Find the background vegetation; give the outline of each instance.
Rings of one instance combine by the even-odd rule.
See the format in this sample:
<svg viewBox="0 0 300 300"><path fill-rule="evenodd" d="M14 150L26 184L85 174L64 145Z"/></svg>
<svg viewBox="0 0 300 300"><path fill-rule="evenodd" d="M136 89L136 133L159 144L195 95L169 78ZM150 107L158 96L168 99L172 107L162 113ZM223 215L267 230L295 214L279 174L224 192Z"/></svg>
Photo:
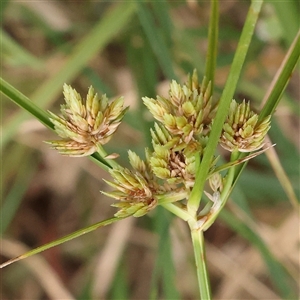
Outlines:
<svg viewBox="0 0 300 300"><path fill-rule="evenodd" d="M150 140L149 129L153 121L141 103L141 96L155 97L157 93L167 95L170 78L185 82L186 74L197 68L200 79L204 72L207 41L209 2L169 1L145 3L133 2L52 1L28 2L2 1L1 58L2 67L1 76L41 107L58 112L62 99L62 86L64 82L71 84L84 95L90 85L112 98L124 94L126 103L131 107L122 125L108 146L110 151L121 153L120 161L127 165L127 149L131 149L143 155L143 150ZM299 67L292 78L272 121L270 136L283 169L276 164L276 156L261 155L249 163L239 182L225 211L217 222L206 232L208 264L214 299L283 299L287 289L296 296L299 276L299 221L298 217L299 179ZM47 251L40 255L12 265L2 271L0 296L4 299L144 299L197 299L198 292L191 241L185 224L159 209L141 219L132 218L99 230ZM2 121L2 160L1 253L4 260L24 252L26 247L33 248L113 215L116 210L110 207L112 201L98 192L106 188L102 179L109 177L87 158L78 159L63 157L42 142L56 136L1 95ZM258 111L263 97L299 27L299 5L297 1L281 2L269 1L264 4L235 98L239 101L247 98ZM248 1L222 1L220 7L219 52L217 63L215 98L219 97L225 83L249 5ZM283 268L274 269L274 261ZM288 177L284 182L284 171Z"/></svg>

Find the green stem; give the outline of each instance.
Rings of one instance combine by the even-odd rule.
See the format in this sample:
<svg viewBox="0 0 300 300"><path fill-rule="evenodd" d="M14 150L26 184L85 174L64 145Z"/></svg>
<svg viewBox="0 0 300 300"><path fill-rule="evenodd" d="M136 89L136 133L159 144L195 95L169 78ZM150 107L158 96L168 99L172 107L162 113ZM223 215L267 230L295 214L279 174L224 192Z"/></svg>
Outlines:
<svg viewBox="0 0 300 300"><path fill-rule="evenodd" d="M31 114L47 127L53 130L54 126L52 122L51 122L49 118L50 116L47 111L44 110L39 107L27 97L19 91L12 86L2 78L0 78L0 91L6 96L10 99L16 104Z"/></svg>
<svg viewBox="0 0 300 300"><path fill-rule="evenodd" d="M187 207L190 214L196 218L197 214L197 211L200 204L202 194L199 194L198 190L198 186L197 177L199 182L199 180L200 166L200 155L197 153L195 156L195 167L197 171L197 173L195 181L194 186L191 192L187 203Z"/></svg>
<svg viewBox="0 0 300 300"><path fill-rule="evenodd" d="M97 146L97 151L100 156L105 160L106 164L107 164L112 168L116 169L117 168L121 166L117 163L117 162L112 159L109 159L109 160L105 158L108 154L107 153L104 149L101 144L98 143Z"/></svg>
<svg viewBox="0 0 300 300"><path fill-rule="evenodd" d="M229 196L232 189L232 185L234 178L235 170L235 166L233 165L229 170L225 179L227 179L226 180L225 184L221 193L222 205L222 207L226 204L222 202L226 202L226 201ZM232 162L236 161L240 153L238 150L231 152L231 154L230 161Z"/></svg>
<svg viewBox="0 0 300 300"><path fill-rule="evenodd" d="M204 242L203 231L197 229L197 221L185 210L177 206L176 203L164 203L160 205L177 216L184 220L188 222L191 230L191 234L193 245L196 266L198 283L200 294L202 300L211 300L210 290L210 286L207 268L206 263L205 251Z"/></svg>
<svg viewBox="0 0 300 300"><path fill-rule="evenodd" d="M204 187L211 164L219 139L225 119L226 119L228 110L236 88L249 46L251 41L255 26L262 4L263 0L259 0L255 1L252 1L239 42L228 77L226 84L221 97L208 142L204 152L203 158L197 172L194 187L191 193L190 199L188 202L188 210L191 214L195 214L197 212L201 199L203 193Z"/></svg>
<svg viewBox="0 0 300 300"><path fill-rule="evenodd" d="M176 202L184 199L187 198L188 194L189 193L185 190L177 190L179 191L174 190L174 191L161 195L157 196L158 202L159 205L163 204Z"/></svg>
<svg viewBox="0 0 300 300"><path fill-rule="evenodd" d="M193 245L195 260L196 264L197 276L200 293L201 300L207 300L211 299L210 284L206 262L205 248L203 232L204 231L191 228L191 234Z"/></svg>
<svg viewBox="0 0 300 300"><path fill-rule="evenodd" d="M300 55L300 30L299 30L285 57L272 82L268 90L263 99L262 103L266 103L265 104L259 115L259 122L269 115L273 114L290 79L299 59ZM235 171L234 186L247 163L247 161L242 164L236 167ZM240 153L239 159L243 159L247 154L245 153Z"/></svg>
<svg viewBox="0 0 300 300"><path fill-rule="evenodd" d="M193 218L185 209L181 208L175 203L162 203L160 205L180 218L185 221L193 220Z"/></svg>
<svg viewBox="0 0 300 300"><path fill-rule="evenodd" d="M264 106L259 115L259 122L263 120L267 116L273 114L289 81L296 66L300 56L300 30L299 30L284 59L281 64L280 68L278 69L276 74L263 100Z"/></svg>
<svg viewBox="0 0 300 300"><path fill-rule="evenodd" d="M215 0L211 0L211 4L210 19L208 39L209 39L208 43L208 47L206 59L205 75L207 82L211 82L211 94L213 93L214 83L214 78L216 65L217 51L218 33L219 13L219 2ZM200 204L202 194L197 191L198 187L198 183L195 182L194 188L189 198L188 203L188 209L192 215L196 216L197 210ZM196 166L197 174L201 173L200 172L200 158L197 154L195 158L196 160Z"/></svg>
<svg viewBox="0 0 300 300"><path fill-rule="evenodd" d="M219 1L213 0L211 0L211 3L210 20L208 38L209 38L208 45L208 49L206 59L205 76L207 80L207 82L211 81L211 94L213 94L214 83L214 79L216 64L217 53L218 37L219 12Z"/></svg>
<svg viewBox="0 0 300 300"><path fill-rule="evenodd" d="M13 263L39 253L56 246L66 242L97 229L108 225L121 220L125 218L113 217L113 218L107 219L99 222L87 227L74 232L61 238L41 246L29 251L24 254L12 259L11 259L4 263L0 265L0 268L3 268Z"/></svg>
<svg viewBox="0 0 300 300"><path fill-rule="evenodd" d="M107 172L109 172L109 170L113 167L110 165L108 165L107 161L102 158L98 152L96 152L90 156L89 157L94 163Z"/></svg>

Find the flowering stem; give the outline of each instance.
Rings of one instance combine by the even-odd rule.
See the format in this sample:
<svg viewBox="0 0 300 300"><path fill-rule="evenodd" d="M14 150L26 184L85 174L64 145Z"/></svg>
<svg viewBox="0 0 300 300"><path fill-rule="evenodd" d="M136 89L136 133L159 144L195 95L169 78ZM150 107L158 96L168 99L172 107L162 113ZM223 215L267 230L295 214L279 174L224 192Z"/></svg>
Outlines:
<svg viewBox="0 0 300 300"><path fill-rule="evenodd" d="M187 191L183 190L179 191L175 191L161 195L157 196L158 200L158 204L172 203L173 202L179 201L186 198L187 196Z"/></svg>
<svg viewBox="0 0 300 300"><path fill-rule="evenodd" d="M39 107L27 97L15 88L12 86L2 78L0 78L0 90L3 94L9 98L16 104L31 114L42 123L47 127L53 130L54 129L54 125L52 123L49 118L50 116L48 112L44 110Z"/></svg>
<svg viewBox="0 0 300 300"><path fill-rule="evenodd" d="M181 208L174 203L162 203L161 206L163 207L185 221L191 220L193 219L191 215L185 210Z"/></svg>
<svg viewBox="0 0 300 300"><path fill-rule="evenodd" d="M196 178L193 189L192 190L189 197L187 205L188 210L192 216L193 214L196 218L196 215L197 211L200 204L201 198L201 194L199 194L198 187L197 179L199 180L198 172L199 174L200 172L200 158L199 154L196 154L195 157L195 166L197 173Z"/></svg>
<svg viewBox="0 0 300 300"><path fill-rule="evenodd" d="M203 192L204 187L214 154L217 146L224 122L226 118L229 107L236 88L245 59L254 31L255 26L262 4L263 0L258 0L256 1L252 1L248 13L239 42L231 67L225 87L221 96L218 109L213 124L209 139L199 168L197 168L197 172L194 187L192 191L193 196L192 201L188 201L188 210L195 213L198 209Z"/></svg>
<svg viewBox="0 0 300 300"><path fill-rule="evenodd" d="M177 216L186 221L187 221L190 227L195 259L197 273L198 283L200 294L202 300L211 300L210 286L207 267L206 266L206 262L204 242L203 231L197 228L197 221L190 213L183 209L179 207L174 203L162 203L161 206L168 210Z"/></svg>
<svg viewBox="0 0 300 300"><path fill-rule="evenodd" d="M208 37L209 37L208 45L208 49L206 59L205 75L208 82L210 81L211 83L211 93L213 93L214 83L214 79L216 63L217 53L218 35L219 13L219 1L212 0L211 3L210 20Z"/></svg>
<svg viewBox="0 0 300 300"><path fill-rule="evenodd" d="M214 83L214 79L216 63L217 53L218 28L219 20L219 1L211 1L210 21L209 28L209 35L208 33L209 41L207 55L206 60L205 75L207 80L211 82L211 93L213 93ZM196 216L197 211L200 204L202 192L198 192L198 183L195 182L195 184L188 201L188 210L191 214ZM197 174L201 172L199 170L200 168L200 159L199 155L196 155L196 166ZM198 181L200 176L197 175Z"/></svg>
<svg viewBox="0 0 300 300"><path fill-rule="evenodd" d="M53 247L61 244L71 240L85 234L93 231L101 227L103 227L113 223L121 220L125 218L116 217L115 217L101 221L89 226L74 232L61 238L41 246L27 252L15 258L11 259L0 265L0 268L2 268L9 265L13 263L29 257L33 255L37 254Z"/></svg>
<svg viewBox="0 0 300 300"><path fill-rule="evenodd" d="M120 166L117 162L112 159L109 160L104 158L108 155L107 153L104 149L100 143L98 143L97 146L97 152L106 162L110 167L115 169L116 168L120 167Z"/></svg>
<svg viewBox="0 0 300 300"><path fill-rule="evenodd" d="M259 122L268 115L273 114L290 79L299 59L300 55L300 30L299 30L284 59L273 80L262 102L264 105L259 115L258 123ZM247 161L242 164L238 165L235 169L235 176L233 184L234 186L237 181L239 177L246 165ZM238 158L240 160L244 159L247 154L241 152Z"/></svg>
<svg viewBox="0 0 300 300"><path fill-rule="evenodd" d="M111 165L108 165L108 162L101 157L103 156L100 156L98 152L96 152L89 157L94 163L107 172L112 168Z"/></svg>
<svg viewBox="0 0 300 300"><path fill-rule="evenodd" d="M200 296L202 300L207 300L211 299L210 285L209 281L208 272L206 264L205 248L204 241L203 231L193 228L190 225L191 229L191 235L192 239L195 258L197 274L199 288L200 292Z"/></svg>
<svg viewBox="0 0 300 300"><path fill-rule="evenodd" d="M300 30L299 30L284 59L273 80L268 91L265 96L262 103L266 103L265 104L259 115L259 121L263 120L267 116L274 113L275 110L288 83L300 57Z"/></svg>

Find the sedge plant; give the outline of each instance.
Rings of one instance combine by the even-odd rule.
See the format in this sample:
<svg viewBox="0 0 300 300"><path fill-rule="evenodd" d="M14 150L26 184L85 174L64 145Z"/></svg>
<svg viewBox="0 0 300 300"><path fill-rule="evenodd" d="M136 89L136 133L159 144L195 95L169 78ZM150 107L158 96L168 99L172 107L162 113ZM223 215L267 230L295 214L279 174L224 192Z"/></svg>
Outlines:
<svg viewBox="0 0 300 300"><path fill-rule="evenodd" d="M112 190L101 192L114 199L113 205L117 210L112 218L100 222L30 251L1 265L2 267L65 242L79 236L128 217L141 217L149 213L157 207L161 206L188 224L194 251L197 275L201 299L211 299L210 285L205 255L205 243L203 233L213 224L225 205L247 161L269 149L265 145L265 137L271 125L271 118L286 85L299 57L299 32L296 37L280 69L268 94L265 105L259 114L253 111L249 101L245 100L239 103L233 97L261 7L263 1L252 1L225 87L220 98L216 99L214 95L214 79L218 33L218 1L212 1L208 49L205 76L199 79L196 69L189 75L187 81L183 83L171 80L167 97L159 96L155 98L143 97L143 102L156 121L150 132L152 143L152 148L145 148L145 155L143 159L129 149L128 154L131 169L118 164L118 153L106 153L105 146L113 137L128 109L125 105L122 97L110 101L105 94L97 94L93 87L89 87L86 96L80 94L70 85L64 83L63 90L65 103L61 105L61 115L45 111L39 108L17 90L2 79L0 85L2 93L31 113L44 124L55 131L60 138L45 142L63 155L74 157L88 156L111 175L111 180L105 180ZM218 145L230 153L230 161L220 165L217 153Z"/></svg>

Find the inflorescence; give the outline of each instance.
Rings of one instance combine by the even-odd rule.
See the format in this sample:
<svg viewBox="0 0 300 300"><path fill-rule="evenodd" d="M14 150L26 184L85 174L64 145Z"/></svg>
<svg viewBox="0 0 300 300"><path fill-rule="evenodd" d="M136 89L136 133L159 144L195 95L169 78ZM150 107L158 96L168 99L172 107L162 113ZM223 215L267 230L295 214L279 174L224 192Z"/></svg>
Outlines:
<svg viewBox="0 0 300 300"><path fill-rule="evenodd" d="M211 91L211 83L204 79L200 85L195 71L185 84L181 85L175 81L171 81L168 98L157 96L156 99L144 97L143 102L157 121L151 131L153 150L145 149L145 160L141 159L137 154L129 150L128 154L132 169L124 168L119 165L109 170L114 181L105 181L114 191L102 193L119 201L112 205L120 209L114 216L123 217L131 215L139 217L147 213L158 205L163 195L170 193L176 193L183 198L174 197L174 201L187 200L194 185L197 171L195 160L197 154L201 159L207 143L219 103L213 103ZM63 139L47 142L54 148L64 155L75 156L87 156L92 154L109 141L120 124L127 109L124 105L122 96L110 102L105 95L98 96L90 86L86 99L82 99L80 95L71 87L65 84L64 88L65 104L61 106L61 117L51 113L51 120L55 127L55 131ZM258 123L258 116L250 108L250 104L243 101L240 105L233 99L224 125L219 144L228 151L250 152L260 149L264 144L264 138L270 127L270 115ZM222 188L222 177L218 173L210 179L210 185L215 193ZM215 162L212 162L212 170Z"/></svg>

